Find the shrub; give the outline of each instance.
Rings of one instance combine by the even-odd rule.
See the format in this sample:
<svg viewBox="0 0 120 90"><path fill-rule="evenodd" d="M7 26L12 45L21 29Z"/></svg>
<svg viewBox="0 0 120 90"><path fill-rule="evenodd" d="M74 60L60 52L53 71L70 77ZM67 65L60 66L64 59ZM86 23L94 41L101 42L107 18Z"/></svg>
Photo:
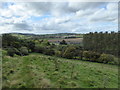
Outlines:
<svg viewBox="0 0 120 90"><path fill-rule="evenodd" d="M37 45L36 45L34 49L34 52L41 53L45 52L44 51L44 47Z"/></svg>
<svg viewBox="0 0 120 90"><path fill-rule="evenodd" d="M18 49L16 48L14 48L15 54L18 55L22 55Z"/></svg>
<svg viewBox="0 0 120 90"><path fill-rule="evenodd" d="M119 65L119 60L118 62L119 59L118 58L114 58L114 61L109 64L112 64Z"/></svg>
<svg viewBox="0 0 120 90"><path fill-rule="evenodd" d="M49 46L50 44L48 40L43 40L45 41L41 42L41 45L44 46Z"/></svg>
<svg viewBox="0 0 120 90"><path fill-rule="evenodd" d="M31 50L31 52L33 52L35 47L35 42L33 41L29 41L25 43L27 43L27 48Z"/></svg>
<svg viewBox="0 0 120 90"><path fill-rule="evenodd" d="M90 61L93 61L98 62L98 60L100 56L100 54L96 52L90 52Z"/></svg>
<svg viewBox="0 0 120 90"><path fill-rule="evenodd" d="M74 58L76 54L75 55L76 49L77 48L70 46L65 50L64 54L63 52L63 57L70 59Z"/></svg>
<svg viewBox="0 0 120 90"><path fill-rule="evenodd" d="M67 45L67 42L64 40L63 40L59 43L62 45Z"/></svg>
<svg viewBox="0 0 120 90"><path fill-rule="evenodd" d="M44 54L47 55L51 55L51 56L55 54L55 51L53 49L47 48L44 50Z"/></svg>
<svg viewBox="0 0 120 90"><path fill-rule="evenodd" d="M98 62L98 60L100 56L100 54L96 52L90 51L84 51L83 54L84 57L89 60L92 61Z"/></svg>
<svg viewBox="0 0 120 90"><path fill-rule="evenodd" d="M101 54L100 58L99 58L98 62L105 63L109 63L113 61L114 61L114 56L109 54Z"/></svg>
<svg viewBox="0 0 120 90"><path fill-rule="evenodd" d="M8 48L7 53L8 55L13 57L15 53L15 52L14 48Z"/></svg>
<svg viewBox="0 0 120 90"><path fill-rule="evenodd" d="M90 53L89 51L85 51L84 50L83 55L86 59L90 60L90 56L91 58Z"/></svg>
<svg viewBox="0 0 120 90"><path fill-rule="evenodd" d="M20 49L20 53L23 55L28 55L29 54L28 51L27 47L21 47Z"/></svg>
<svg viewBox="0 0 120 90"><path fill-rule="evenodd" d="M55 56L62 57L62 52L60 51L56 51L55 54Z"/></svg>

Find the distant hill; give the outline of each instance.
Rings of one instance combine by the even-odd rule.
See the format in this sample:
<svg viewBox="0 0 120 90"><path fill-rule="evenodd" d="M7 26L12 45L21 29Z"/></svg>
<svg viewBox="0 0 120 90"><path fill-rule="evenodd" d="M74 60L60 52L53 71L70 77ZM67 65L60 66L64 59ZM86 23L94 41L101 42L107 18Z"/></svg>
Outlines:
<svg viewBox="0 0 120 90"><path fill-rule="evenodd" d="M39 38L43 39L56 38L64 38L62 39L66 38L64 39L71 38L82 38L83 36L83 34L69 33L63 33L49 34L38 34L24 33L6 33L8 34L12 34L13 36L17 36L21 38L24 38L22 37L26 38L39 39Z"/></svg>

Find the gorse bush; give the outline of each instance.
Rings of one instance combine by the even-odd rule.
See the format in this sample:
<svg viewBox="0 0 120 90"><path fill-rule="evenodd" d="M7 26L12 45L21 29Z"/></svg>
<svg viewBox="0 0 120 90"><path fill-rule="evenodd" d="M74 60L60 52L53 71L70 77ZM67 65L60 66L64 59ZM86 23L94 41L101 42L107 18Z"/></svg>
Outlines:
<svg viewBox="0 0 120 90"><path fill-rule="evenodd" d="M62 52L60 51L56 51L55 54L55 56L60 57L62 57Z"/></svg>
<svg viewBox="0 0 120 90"><path fill-rule="evenodd" d="M96 61L97 63L99 56L100 58L100 54L96 52L89 51L85 51L84 50L83 55L87 60L94 61Z"/></svg>
<svg viewBox="0 0 120 90"><path fill-rule="evenodd" d="M46 40L45 40L41 42L41 45L45 46L49 46L51 44Z"/></svg>
<svg viewBox="0 0 120 90"><path fill-rule="evenodd" d="M13 57L15 53L15 52L14 48L8 48L7 53L8 55Z"/></svg>
<svg viewBox="0 0 120 90"><path fill-rule="evenodd" d="M43 53L45 49L43 46L37 45L36 45L34 49L34 52L41 53Z"/></svg>
<svg viewBox="0 0 120 90"><path fill-rule="evenodd" d="M63 57L70 59L71 59L75 57L75 53L76 49L75 47L69 46L65 51L63 54Z"/></svg>
<svg viewBox="0 0 120 90"><path fill-rule="evenodd" d="M99 58L98 62L105 63L115 62L114 61L114 56L113 55L105 54L101 54L100 58Z"/></svg>
<svg viewBox="0 0 120 90"><path fill-rule="evenodd" d="M18 55L22 56L22 55L19 49L15 48L14 47L15 54Z"/></svg>
<svg viewBox="0 0 120 90"><path fill-rule="evenodd" d="M91 56L90 52L89 51L85 51L84 50L83 55L87 60L90 60Z"/></svg>
<svg viewBox="0 0 120 90"><path fill-rule="evenodd" d="M50 56L55 55L55 51L53 49L47 48L45 49L43 54L48 55L52 55Z"/></svg>
<svg viewBox="0 0 120 90"><path fill-rule="evenodd" d="M89 51L85 51L84 50L83 55L86 60L96 62L103 63L108 64L106 63L113 64L118 64L118 59L116 58L112 55L108 54L103 54L105 53L101 54L96 52Z"/></svg>
<svg viewBox="0 0 120 90"><path fill-rule="evenodd" d="M21 47L20 49L20 53L23 55L28 55L29 53L28 52L28 48L26 47Z"/></svg>

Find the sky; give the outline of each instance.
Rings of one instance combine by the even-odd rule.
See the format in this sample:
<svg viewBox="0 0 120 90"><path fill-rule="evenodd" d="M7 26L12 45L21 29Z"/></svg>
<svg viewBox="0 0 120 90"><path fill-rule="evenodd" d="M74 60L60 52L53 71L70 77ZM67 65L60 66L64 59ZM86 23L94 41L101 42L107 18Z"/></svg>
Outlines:
<svg viewBox="0 0 120 90"><path fill-rule="evenodd" d="M102 32L109 31L107 32L114 31L118 31L118 3L116 2L0 2L0 34L5 33L24 33L43 34L63 33L82 33L95 32L95 31L99 32L104 31Z"/></svg>

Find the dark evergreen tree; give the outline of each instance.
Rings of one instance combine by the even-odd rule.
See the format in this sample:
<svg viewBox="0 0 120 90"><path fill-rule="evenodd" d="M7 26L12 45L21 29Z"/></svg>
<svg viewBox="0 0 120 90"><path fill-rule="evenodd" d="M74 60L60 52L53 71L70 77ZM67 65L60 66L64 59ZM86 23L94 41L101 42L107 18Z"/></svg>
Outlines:
<svg viewBox="0 0 120 90"><path fill-rule="evenodd" d="M110 32L112 33L104 32L106 33L101 32L97 33L99 32L91 33L92 32L89 33L84 35L83 40L83 45L85 50L96 51L94 52L105 53L110 54L118 56L118 52L119 52L118 48L120 45L119 46L119 41L120 41L118 37L119 37L120 34L118 32L114 33L116 32Z"/></svg>

